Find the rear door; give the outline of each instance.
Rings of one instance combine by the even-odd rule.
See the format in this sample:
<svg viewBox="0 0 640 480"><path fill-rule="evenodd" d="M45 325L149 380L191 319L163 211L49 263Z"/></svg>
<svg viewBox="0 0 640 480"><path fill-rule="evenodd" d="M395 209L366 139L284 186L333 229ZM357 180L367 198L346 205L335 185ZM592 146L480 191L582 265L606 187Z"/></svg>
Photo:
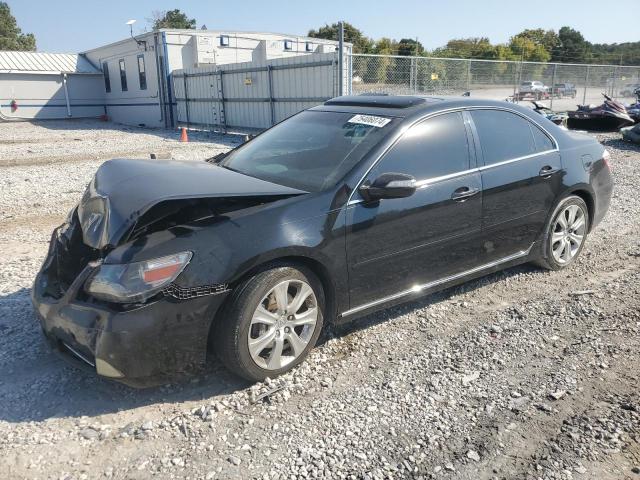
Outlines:
<svg viewBox="0 0 640 480"><path fill-rule="evenodd" d="M480 175L476 168L469 129L461 112L450 112L427 119L408 130L367 175L364 181L372 181L384 173L405 173L415 177L419 186L416 192L408 198L389 199L368 203L356 195L347 208L347 252L349 273L351 308L357 309L365 305L465 270L476 264L480 247L482 196Z"/></svg>
<svg viewBox="0 0 640 480"><path fill-rule="evenodd" d="M559 153L554 140L541 128L523 115L510 111L495 109L475 109L470 111L478 149L483 188L483 212L482 217L483 239L483 253L485 261L496 261L530 248L542 231L548 213L561 189L563 172Z"/></svg>

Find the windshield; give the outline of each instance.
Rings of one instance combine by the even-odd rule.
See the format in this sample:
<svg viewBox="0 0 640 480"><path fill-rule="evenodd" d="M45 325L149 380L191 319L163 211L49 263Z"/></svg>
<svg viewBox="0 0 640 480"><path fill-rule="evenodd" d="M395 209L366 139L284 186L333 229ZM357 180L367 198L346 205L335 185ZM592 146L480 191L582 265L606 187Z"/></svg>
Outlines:
<svg viewBox="0 0 640 480"><path fill-rule="evenodd" d="M317 192L333 186L340 180L376 145L391 131L393 120L385 117L336 112L304 111L268 130L248 143L234 150L220 162L220 166L260 179L311 192Z"/></svg>

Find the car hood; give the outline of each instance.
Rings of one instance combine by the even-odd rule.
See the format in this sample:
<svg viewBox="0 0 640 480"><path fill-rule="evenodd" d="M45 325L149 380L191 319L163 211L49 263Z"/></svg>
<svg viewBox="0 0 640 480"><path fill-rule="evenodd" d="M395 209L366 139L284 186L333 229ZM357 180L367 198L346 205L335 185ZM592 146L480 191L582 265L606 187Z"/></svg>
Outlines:
<svg viewBox="0 0 640 480"><path fill-rule="evenodd" d="M118 245L123 238L134 226L140 217L155 205L166 201L205 198L267 197L272 198L283 197L307 193L299 190L255 178L205 162L162 160L138 160L114 159L106 162L99 168L84 194L77 210L85 244L97 249Z"/></svg>

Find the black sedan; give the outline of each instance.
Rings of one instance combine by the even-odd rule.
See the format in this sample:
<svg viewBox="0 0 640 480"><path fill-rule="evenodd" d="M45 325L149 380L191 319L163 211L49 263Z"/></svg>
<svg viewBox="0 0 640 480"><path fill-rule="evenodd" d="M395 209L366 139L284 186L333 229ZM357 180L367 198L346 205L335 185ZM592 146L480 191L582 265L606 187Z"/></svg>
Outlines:
<svg viewBox="0 0 640 480"><path fill-rule="evenodd" d="M530 260L555 271L575 263L589 234L606 213L613 190L606 150L592 137L566 131L529 109L507 103L481 100L382 96L338 97L286 120L225 155L203 162L112 160L101 165L80 202L52 236L49 252L33 287L32 297L46 337L53 347L99 374L137 387L155 383L203 365L208 355L215 353L229 369L252 381L284 373L305 359L327 322L341 322Z"/></svg>

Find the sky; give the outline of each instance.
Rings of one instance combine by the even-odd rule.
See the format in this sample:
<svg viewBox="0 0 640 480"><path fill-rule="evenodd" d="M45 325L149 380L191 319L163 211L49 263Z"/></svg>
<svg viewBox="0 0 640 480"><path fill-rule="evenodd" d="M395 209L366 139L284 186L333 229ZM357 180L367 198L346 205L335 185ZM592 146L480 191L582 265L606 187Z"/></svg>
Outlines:
<svg viewBox="0 0 640 480"><path fill-rule="evenodd" d="M566 25L581 31L586 39L594 43L617 43L640 40L640 32L625 22L618 23L621 28L612 28L615 19L605 22L608 15L601 0L563 0L559 2L531 2L511 0L398 0L379 2L372 0L308 0L304 1L274 0L172 0L112 0L99 2L94 0L4 0L8 3L23 33L35 33L38 51L76 53L123 39L129 35L128 19L137 19L133 33L143 32L153 12L178 8L197 20L198 29L203 24L214 30L261 31L305 35L309 29L342 20L348 21L372 38L418 38L428 50L444 45L449 39L486 36L494 43L507 42L510 36L528 28L558 29ZM639 0L615 0L615 16L628 11L627 19L631 19L637 12ZM526 13L527 4L535 8L535 13Z"/></svg>

